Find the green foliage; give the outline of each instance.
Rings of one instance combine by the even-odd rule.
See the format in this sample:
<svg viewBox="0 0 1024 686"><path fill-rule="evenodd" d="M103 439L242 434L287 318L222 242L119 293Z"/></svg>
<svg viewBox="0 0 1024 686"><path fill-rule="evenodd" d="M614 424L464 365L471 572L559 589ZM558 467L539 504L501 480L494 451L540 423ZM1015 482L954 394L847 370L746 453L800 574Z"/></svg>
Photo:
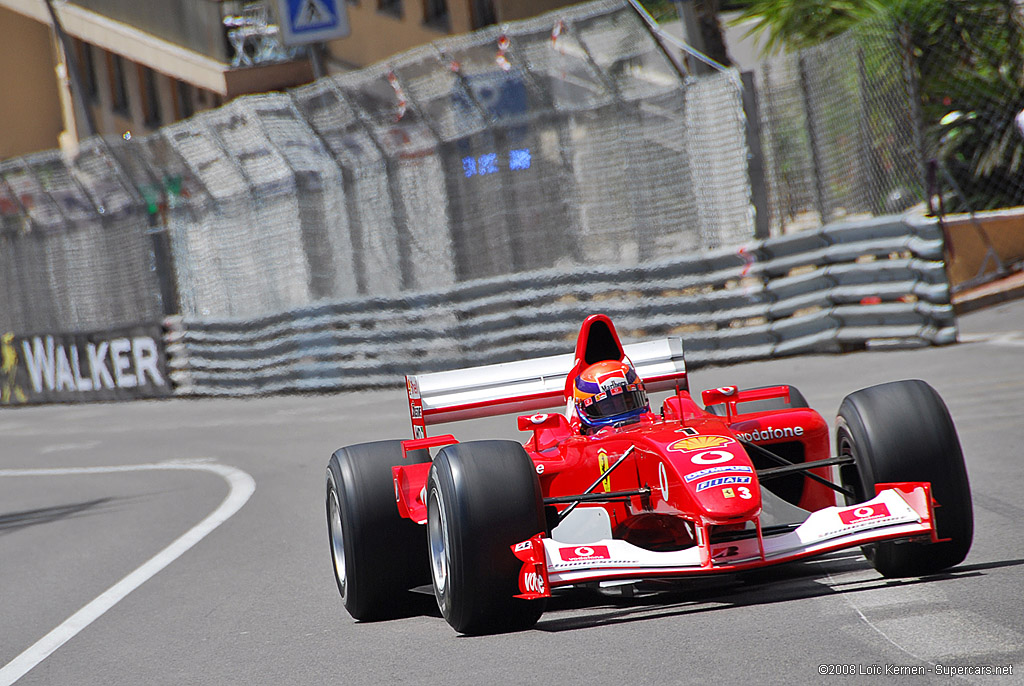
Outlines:
<svg viewBox="0 0 1024 686"><path fill-rule="evenodd" d="M903 0L890 6L888 16L917 75L925 136L961 192L952 200L953 209L976 210L1018 205L1024 202L1024 140L1013 119L1024 107L1024 35L1019 8L1013 0Z"/></svg>
<svg viewBox="0 0 1024 686"><path fill-rule="evenodd" d="M881 11L882 5L879 0L747 0L736 4L742 8L741 15L732 23L737 24L751 20L755 22L750 34L768 33L762 49L767 54L782 48L798 49L818 44L844 32L863 20L875 16Z"/></svg>
<svg viewBox="0 0 1024 686"><path fill-rule="evenodd" d="M640 5L659 23L674 21L677 19L677 9L673 0L639 0Z"/></svg>
<svg viewBox="0 0 1024 686"><path fill-rule="evenodd" d="M983 209L1024 204L1024 137L1013 119L1024 107L1024 26L1020 8L1015 0L744 0L740 21L755 19L753 33L767 32L766 53L783 47L801 49L816 45L853 28L864 51L867 72L874 81L893 93L898 82L911 83L918 100L919 120L929 156L936 156L945 166L959 191L951 200L952 209ZM878 68L887 63L889 74L881 75Z"/></svg>

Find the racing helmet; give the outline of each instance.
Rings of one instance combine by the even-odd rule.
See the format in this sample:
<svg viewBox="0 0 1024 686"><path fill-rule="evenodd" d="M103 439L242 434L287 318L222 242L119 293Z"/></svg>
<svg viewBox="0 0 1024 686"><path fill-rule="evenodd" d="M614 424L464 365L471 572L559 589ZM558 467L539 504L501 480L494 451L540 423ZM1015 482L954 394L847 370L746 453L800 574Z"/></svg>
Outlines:
<svg viewBox="0 0 1024 686"><path fill-rule="evenodd" d="M573 397L578 416L585 430L594 431L603 427L634 421L649 410L649 404L643 383L629 361L606 360L589 365L574 380Z"/></svg>

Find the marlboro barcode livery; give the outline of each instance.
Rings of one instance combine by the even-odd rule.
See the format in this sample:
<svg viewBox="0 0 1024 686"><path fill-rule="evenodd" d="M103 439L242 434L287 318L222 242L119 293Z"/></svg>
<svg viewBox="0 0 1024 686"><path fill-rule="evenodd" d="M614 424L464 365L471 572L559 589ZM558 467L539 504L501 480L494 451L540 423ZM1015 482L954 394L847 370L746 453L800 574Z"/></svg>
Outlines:
<svg viewBox="0 0 1024 686"><path fill-rule="evenodd" d="M334 453L327 469L326 510L335 578L346 608L356 620L392 614L408 588L431 585L443 617L459 633L519 630L536 624L553 592L579 585L602 587L733 573L784 563L845 548L862 547L870 563L884 576L916 576L960 564L970 548L974 528L969 486L957 434L942 399L923 381L901 381L859 390L842 401L832 445L827 424L794 387L784 385L746 390L731 386L704 391L698 402L691 396L679 338L623 347L609 317L594 314L583 321L574 354L406 378L414 438L348 446ZM441 422L502 414L521 411L516 424L528 437L524 444L502 440L460 442L452 435L427 436L427 426ZM658 409L651 407L648 393L671 391Z"/></svg>

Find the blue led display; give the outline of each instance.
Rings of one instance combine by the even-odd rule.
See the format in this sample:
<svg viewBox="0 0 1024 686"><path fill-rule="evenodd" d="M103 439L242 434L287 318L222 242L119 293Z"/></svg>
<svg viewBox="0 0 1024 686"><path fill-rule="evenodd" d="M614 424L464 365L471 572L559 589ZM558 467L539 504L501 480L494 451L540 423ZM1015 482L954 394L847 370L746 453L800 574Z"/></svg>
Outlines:
<svg viewBox="0 0 1024 686"><path fill-rule="evenodd" d="M497 173L497 153L489 153L480 156L478 160L478 174L483 175Z"/></svg>
<svg viewBox="0 0 1024 686"><path fill-rule="evenodd" d="M529 149L521 149L517 150L511 150L509 156L509 170L522 170L529 169L531 165L531 155Z"/></svg>
<svg viewBox="0 0 1024 686"><path fill-rule="evenodd" d="M467 178L477 175L485 175L497 173L499 169L499 158L497 153L488 153L477 157L467 156L462 159L463 172ZM531 152L529 148L524 149L510 150L508 160L508 169L512 171L529 169L531 165Z"/></svg>

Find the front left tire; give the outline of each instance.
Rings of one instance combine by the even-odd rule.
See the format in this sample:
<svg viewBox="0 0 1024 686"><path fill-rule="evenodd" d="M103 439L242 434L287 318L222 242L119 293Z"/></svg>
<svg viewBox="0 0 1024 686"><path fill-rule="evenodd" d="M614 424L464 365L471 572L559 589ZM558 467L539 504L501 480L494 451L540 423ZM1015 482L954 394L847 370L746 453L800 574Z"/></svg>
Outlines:
<svg viewBox="0 0 1024 686"><path fill-rule="evenodd" d="M428 530L430 565L436 600L446 621L458 632L468 634L508 632L533 627L546 606L544 600L525 600L513 597L519 592L518 579L522 564L511 551L512 546L546 530L541 489L533 463L521 445L512 441L477 441L446 446L434 459L427 482Z"/></svg>

